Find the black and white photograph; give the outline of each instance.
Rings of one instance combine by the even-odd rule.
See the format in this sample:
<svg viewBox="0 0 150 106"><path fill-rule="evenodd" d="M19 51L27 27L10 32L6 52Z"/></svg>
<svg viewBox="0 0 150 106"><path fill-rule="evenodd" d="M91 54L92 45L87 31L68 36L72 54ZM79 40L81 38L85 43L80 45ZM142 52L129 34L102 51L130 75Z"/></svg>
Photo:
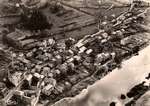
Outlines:
<svg viewBox="0 0 150 106"><path fill-rule="evenodd" d="M150 106L150 0L0 0L0 106Z"/></svg>

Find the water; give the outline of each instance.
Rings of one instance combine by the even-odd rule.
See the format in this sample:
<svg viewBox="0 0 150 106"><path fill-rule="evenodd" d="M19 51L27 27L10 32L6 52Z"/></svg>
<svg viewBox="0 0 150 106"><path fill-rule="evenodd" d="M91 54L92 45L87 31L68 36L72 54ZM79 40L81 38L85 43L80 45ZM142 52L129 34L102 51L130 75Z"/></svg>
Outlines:
<svg viewBox="0 0 150 106"><path fill-rule="evenodd" d="M134 56L128 60L123 62L122 64L122 68L120 69L116 69L112 72L102 79L98 81L94 84L90 86L85 90L82 91L81 94L80 94L73 98L69 100L68 99L62 100L56 105L55 106L96 106L109 106L109 104L113 101L117 103L117 105L115 106L125 106L122 104L125 104L129 100L128 98L123 101L119 98L121 94L126 94L131 88L140 83L143 81L150 71L150 54L149 56L150 50L150 46L147 47L141 51L140 51L138 56Z"/></svg>
<svg viewBox="0 0 150 106"><path fill-rule="evenodd" d="M150 71L150 54L149 56L150 50L150 46L149 46L147 47L141 51L140 52L138 56L135 56L128 60L124 62L123 61L122 68L120 69L116 69L101 80L98 81L93 85L89 87L88 88L86 94L84 94L84 97L82 97L82 93L79 95L75 97L77 98L81 98L79 97L86 98L88 98L87 99L84 104L86 104L86 106L109 106L108 104L112 102L112 101L116 101L119 102L120 105L117 106L123 106L120 104L123 104L129 100L121 101L119 98L121 94L126 94L131 88L140 83L143 81Z"/></svg>

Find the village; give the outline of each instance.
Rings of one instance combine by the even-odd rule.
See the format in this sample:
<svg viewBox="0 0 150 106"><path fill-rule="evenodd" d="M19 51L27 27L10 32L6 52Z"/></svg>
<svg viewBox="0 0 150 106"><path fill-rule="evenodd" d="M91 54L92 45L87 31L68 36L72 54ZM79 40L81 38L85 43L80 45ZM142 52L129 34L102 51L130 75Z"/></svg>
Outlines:
<svg viewBox="0 0 150 106"><path fill-rule="evenodd" d="M83 0L83 4L74 1L60 0L61 1L54 0L50 1L42 0L30 2L27 0L24 1L20 0L8 0L6 4L4 3L1 8L0 23L0 76L0 106L52 106L59 101L67 97L74 97L78 95L89 86L94 84L104 78L116 69L122 69L122 63L135 56L138 56L140 51L149 46L150 37L149 34L150 30L149 25L150 20L149 13L150 15L149 3L136 0L131 3L123 4L107 4L100 5L99 2L93 1L91 4ZM128 98L132 98L132 100L119 106L134 106L137 100L149 90L149 85L146 85L145 82L141 82L136 85L126 94ZM125 95L120 94L122 99L126 99ZM146 79L149 80L150 75L147 75ZM100 106L98 105L85 105L88 106ZM109 106L116 106L112 105Z"/></svg>

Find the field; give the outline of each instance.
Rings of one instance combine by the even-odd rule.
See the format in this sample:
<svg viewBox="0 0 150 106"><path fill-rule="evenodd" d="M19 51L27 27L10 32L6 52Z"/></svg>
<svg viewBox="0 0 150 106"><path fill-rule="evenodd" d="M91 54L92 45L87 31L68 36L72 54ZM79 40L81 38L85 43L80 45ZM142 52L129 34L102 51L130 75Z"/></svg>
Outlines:
<svg viewBox="0 0 150 106"><path fill-rule="evenodd" d="M85 0L78 0L74 1L70 0L65 0L57 2L54 0L55 3L51 2L45 5L35 5L38 6L43 6L36 9L31 9L22 8L22 5L14 1L15 2L6 1L1 3L0 30L0 56L1 76L0 80L1 88L1 104L8 106L25 106L29 105L34 106L45 106L49 105L56 106L65 106L69 105L74 106L104 106L115 103L119 105L131 106L131 104L135 104L137 100L146 92L149 90L149 85L143 85L147 82L142 82L145 77L149 74L148 67L149 69L149 56L147 55L149 51L150 32L149 25L150 20L149 16L150 12L148 3L143 2L140 4L131 4L126 2L112 1L105 1L101 3L95 0L91 1ZM123 100L119 99L120 95L127 98ZM72 97L67 99L66 97Z"/></svg>

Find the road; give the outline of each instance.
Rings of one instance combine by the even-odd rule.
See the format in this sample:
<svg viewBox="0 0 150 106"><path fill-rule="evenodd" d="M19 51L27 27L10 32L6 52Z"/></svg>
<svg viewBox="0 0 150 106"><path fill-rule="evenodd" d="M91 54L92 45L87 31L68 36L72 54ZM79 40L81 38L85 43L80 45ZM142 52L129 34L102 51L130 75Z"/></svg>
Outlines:
<svg viewBox="0 0 150 106"><path fill-rule="evenodd" d="M150 71L150 56L149 54L150 50L150 46L149 46L147 47L141 51L140 51L138 56L134 56L128 60L123 62L122 64L122 68L120 69L116 69L101 80L98 81L94 84L90 86L85 90L83 90L80 94L73 98L67 98L60 101L55 105L53 106L109 106L110 103L114 101L114 102L118 102L116 106L123 106L123 104L127 102L129 99L122 101L119 98L121 94L126 94L131 88L140 83L143 81Z"/></svg>
<svg viewBox="0 0 150 106"><path fill-rule="evenodd" d="M121 94L126 94L131 88L140 83L143 81L150 71L150 56L149 54L150 50L150 46L148 46L148 47L144 49L140 52L139 56L135 56L128 60L124 62L123 61L122 67L121 69L117 69L113 71L113 72L109 74L101 80L96 82L95 84L91 86L87 89L88 91L88 96L90 93L90 97L88 97L87 103L88 105L86 106L109 106L105 104L107 104L112 102L113 100L116 101L121 102L119 103L122 104L127 100L123 101L122 101L118 99ZM104 103L104 105L100 104L103 103ZM95 105L92 104L94 103Z"/></svg>

